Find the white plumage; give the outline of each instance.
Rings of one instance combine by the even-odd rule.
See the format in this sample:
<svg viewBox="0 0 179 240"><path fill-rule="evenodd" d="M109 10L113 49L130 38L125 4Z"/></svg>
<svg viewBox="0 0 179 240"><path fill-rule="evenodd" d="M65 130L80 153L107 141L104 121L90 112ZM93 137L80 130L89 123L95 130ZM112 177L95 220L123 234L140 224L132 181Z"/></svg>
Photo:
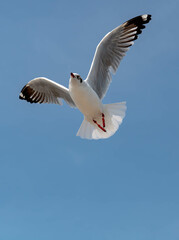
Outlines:
<svg viewBox="0 0 179 240"><path fill-rule="evenodd" d="M86 80L83 81L79 74L71 73L69 84L69 89L46 78L41 77L33 79L27 84L24 87L21 91L19 98L23 100L26 100L31 103L49 103L62 104L60 99L64 99L70 106L78 108L84 115L84 119L78 132L77 131L77 136L88 139L94 139L107 138L113 135L117 130L125 115L126 107L126 102L109 104L103 104L102 100L108 89L111 79L111 73L115 73L122 59L129 48L137 38L143 28L145 28L144 24L147 24L151 19L151 15L144 14L128 21L116 28L105 36L98 45Z"/></svg>

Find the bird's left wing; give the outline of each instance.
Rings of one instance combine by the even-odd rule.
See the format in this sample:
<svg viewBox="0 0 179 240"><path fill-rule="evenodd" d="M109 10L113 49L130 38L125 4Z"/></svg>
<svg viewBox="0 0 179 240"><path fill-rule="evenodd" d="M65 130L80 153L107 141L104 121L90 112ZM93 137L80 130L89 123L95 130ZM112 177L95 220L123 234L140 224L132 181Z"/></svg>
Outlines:
<svg viewBox="0 0 179 240"><path fill-rule="evenodd" d="M53 103L57 104L62 105L62 101L59 99L63 99L72 107L76 107L75 104L70 95L69 92L68 88L65 87L55 82L43 77L39 77L32 80L25 85L21 91L20 95L19 96L20 99L25 100L31 103Z"/></svg>
<svg viewBox="0 0 179 240"><path fill-rule="evenodd" d="M143 31L141 30L145 28L144 24L147 24L151 19L151 15L146 14L139 16L129 20L113 30L106 35L97 46L96 50L91 67L86 80L87 82L93 89L98 95L101 100L105 95L111 81L111 73L115 73L122 59L125 55L131 45L133 45L133 41L137 39L138 35Z"/></svg>

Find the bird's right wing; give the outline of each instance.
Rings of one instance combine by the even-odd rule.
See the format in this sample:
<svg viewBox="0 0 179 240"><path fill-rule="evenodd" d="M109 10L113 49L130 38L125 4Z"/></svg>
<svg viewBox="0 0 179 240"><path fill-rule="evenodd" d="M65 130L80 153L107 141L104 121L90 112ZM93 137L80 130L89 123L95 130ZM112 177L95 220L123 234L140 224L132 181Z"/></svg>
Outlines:
<svg viewBox="0 0 179 240"><path fill-rule="evenodd" d="M21 91L20 95L19 96L20 99L25 100L31 103L53 103L57 104L62 105L62 101L59 99L63 99L72 107L76 107L75 104L70 95L69 92L68 88L65 87L55 82L43 77L39 77L32 80L25 85Z"/></svg>
<svg viewBox="0 0 179 240"><path fill-rule="evenodd" d="M101 99L104 97L111 82L111 74L116 72L121 61L125 54L129 49L130 46L133 45L133 41L137 39L139 35L145 27L145 26L151 19L151 15L146 14L139 16L129 20L116 28L105 36L98 45L92 62L91 67L86 80L88 84L92 87L99 97Z"/></svg>

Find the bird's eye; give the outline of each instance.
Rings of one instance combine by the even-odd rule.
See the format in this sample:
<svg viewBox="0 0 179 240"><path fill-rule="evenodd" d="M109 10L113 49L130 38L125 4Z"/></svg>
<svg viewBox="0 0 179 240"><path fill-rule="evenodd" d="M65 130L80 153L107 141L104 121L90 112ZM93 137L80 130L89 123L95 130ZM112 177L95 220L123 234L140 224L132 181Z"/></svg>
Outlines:
<svg viewBox="0 0 179 240"><path fill-rule="evenodd" d="M81 81L79 82L82 83L82 79L81 79L80 75L76 75L76 78Z"/></svg>

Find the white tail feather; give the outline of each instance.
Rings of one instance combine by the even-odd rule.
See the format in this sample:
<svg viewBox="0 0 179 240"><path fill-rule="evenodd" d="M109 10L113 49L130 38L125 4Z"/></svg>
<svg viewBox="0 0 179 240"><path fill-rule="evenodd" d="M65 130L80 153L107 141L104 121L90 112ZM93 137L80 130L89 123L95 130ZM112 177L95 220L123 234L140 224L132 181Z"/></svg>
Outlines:
<svg viewBox="0 0 179 240"><path fill-rule="evenodd" d="M106 132L99 128L91 119L90 123L88 120L84 119L77 133L77 136L80 136L81 138L92 139L97 139L108 138L114 134L117 130L122 122L122 121L125 116L126 106L126 102L122 102L120 103L106 104L105 103L103 112L105 117L105 128ZM94 121L95 119L99 125L103 126L101 114L99 117L94 119Z"/></svg>

